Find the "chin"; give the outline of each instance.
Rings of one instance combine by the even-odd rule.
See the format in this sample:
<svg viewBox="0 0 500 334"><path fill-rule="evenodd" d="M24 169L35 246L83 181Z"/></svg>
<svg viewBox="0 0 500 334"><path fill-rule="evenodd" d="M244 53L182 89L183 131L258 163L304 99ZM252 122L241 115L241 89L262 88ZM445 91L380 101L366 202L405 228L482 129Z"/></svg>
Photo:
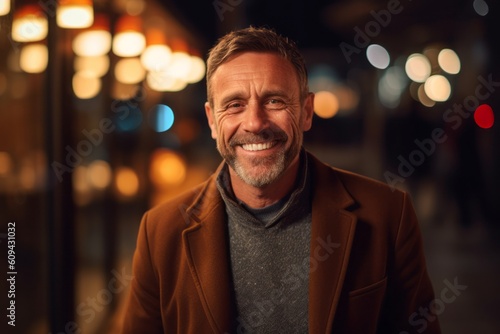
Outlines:
<svg viewBox="0 0 500 334"><path fill-rule="evenodd" d="M278 180L283 173L285 167L276 165L276 163L272 166L268 167L262 166L255 166L248 168L244 167L237 163L236 163L233 169L240 178L246 183L257 188L261 188L269 185Z"/></svg>

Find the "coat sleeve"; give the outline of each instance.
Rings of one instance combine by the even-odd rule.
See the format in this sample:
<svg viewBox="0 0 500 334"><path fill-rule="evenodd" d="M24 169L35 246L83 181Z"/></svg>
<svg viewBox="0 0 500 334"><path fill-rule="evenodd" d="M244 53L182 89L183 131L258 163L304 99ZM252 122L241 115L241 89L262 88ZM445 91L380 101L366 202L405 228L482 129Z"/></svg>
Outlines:
<svg viewBox="0 0 500 334"><path fill-rule="evenodd" d="M407 193L403 193L403 203L393 249L392 260L389 268L387 297L385 303L385 313L382 317L378 333L386 333L407 334L411 333L430 334L441 334L438 318L434 312L435 302L434 291L426 267L421 232L413 206Z"/></svg>
<svg viewBox="0 0 500 334"><path fill-rule="evenodd" d="M143 218L140 226L137 240L137 244L133 259L133 277L129 294L123 321L122 333L125 334L139 333L143 334L152 333L162 333L163 331L161 316L159 284L157 272L154 268L152 261L151 247L149 238L150 234L148 231L147 212Z"/></svg>

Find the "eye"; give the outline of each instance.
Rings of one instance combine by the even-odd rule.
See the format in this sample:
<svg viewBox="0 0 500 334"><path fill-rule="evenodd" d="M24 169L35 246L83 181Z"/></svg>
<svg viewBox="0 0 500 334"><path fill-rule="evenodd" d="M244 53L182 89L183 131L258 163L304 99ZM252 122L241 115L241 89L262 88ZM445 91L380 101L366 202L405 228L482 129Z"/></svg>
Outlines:
<svg viewBox="0 0 500 334"><path fill-rule="evenodd" d="M273 110L277 110L282 109L286 107L286 103L282 100L274 98L273 99L269 99L266 103L266 107L269 109Z"/></svg>
<svg viewBox="0 0 500 334"><path fill-rule="evenodd" d="M236 113L240 112L244 110L245 106L243 103L239 102L232 102L225 107L225 110L230 113Z"/></svg>

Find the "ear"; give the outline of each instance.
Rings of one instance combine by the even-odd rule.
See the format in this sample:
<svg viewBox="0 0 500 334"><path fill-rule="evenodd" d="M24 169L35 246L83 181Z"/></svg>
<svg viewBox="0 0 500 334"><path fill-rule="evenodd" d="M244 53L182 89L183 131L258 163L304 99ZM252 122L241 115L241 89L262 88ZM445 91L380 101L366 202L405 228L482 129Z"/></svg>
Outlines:
<svg viewBox="0 0 500 334"><path fill-rule="evenodd" d="M205 110L208 122L208 124L211 130L211 135L213 139L217 139L217 130L215 121L214 116L215 118L214 113L211 107L209 102L205 102Z"/></svg>
<svg viewBox="0 0 500 334"><path fill-rule="evenodd" d="M312 122L314 111L314 93L311 92L310 91L304 101L303 112L304 118L302 131L306 131L310 130L312 126Z"/></svg>

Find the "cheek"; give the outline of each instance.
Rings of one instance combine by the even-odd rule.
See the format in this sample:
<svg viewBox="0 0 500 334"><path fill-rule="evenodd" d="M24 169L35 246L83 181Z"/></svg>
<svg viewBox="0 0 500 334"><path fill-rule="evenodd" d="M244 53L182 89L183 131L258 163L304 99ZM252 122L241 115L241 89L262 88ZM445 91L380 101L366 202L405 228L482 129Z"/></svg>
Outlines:
<svg viewBox="0 0 500 334"><path fill-rule="evenodd" d="M301 133L302 123L299 117L296 117L296 114L292 111L287 110L286 117L282 124L287 126L284 128L293 139L296 140L300 137Z"/></svg>
<svg viewBox="0 0 500 334"><path fill-rule="evenodd" d="M233 120L224 117L219 119L218 118L217 123L218 141L222 143L227 143L236 131L237 127Z"/></svg>

